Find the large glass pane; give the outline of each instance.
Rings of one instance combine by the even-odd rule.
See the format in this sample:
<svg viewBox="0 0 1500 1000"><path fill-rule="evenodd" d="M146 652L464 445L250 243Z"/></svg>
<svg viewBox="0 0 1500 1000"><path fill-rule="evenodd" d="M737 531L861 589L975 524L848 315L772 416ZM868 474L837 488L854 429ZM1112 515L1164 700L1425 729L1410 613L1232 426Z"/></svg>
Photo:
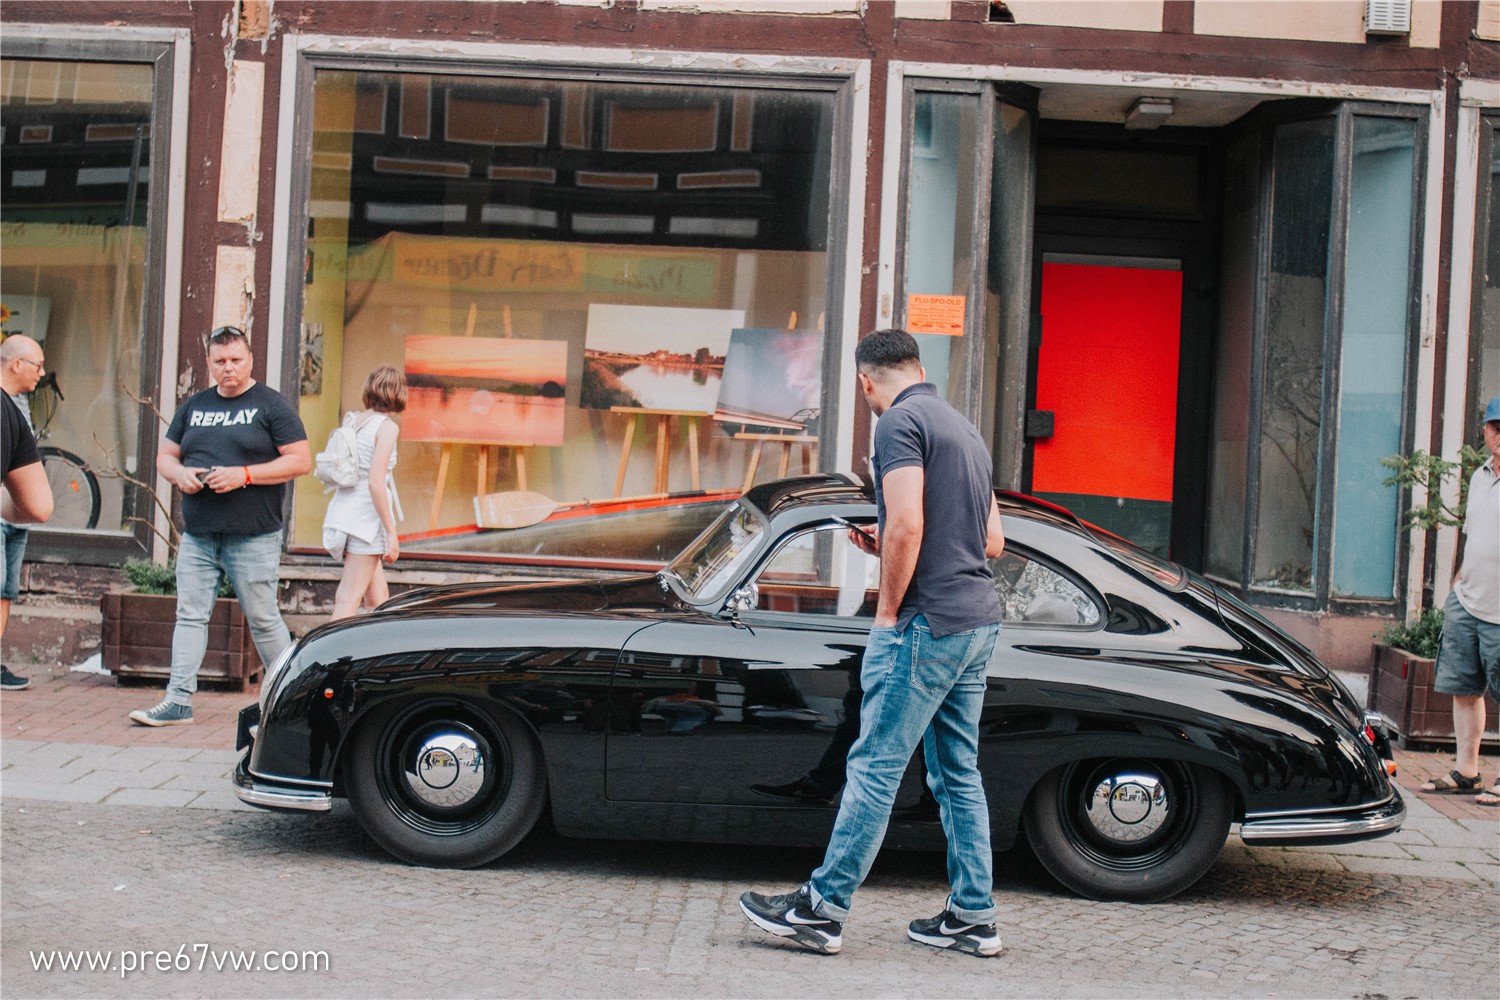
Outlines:
<svg viewBox="0 0 1500 1000"><path fill-rule="evenodd" d="M1014 489L1021 487L1021 467L1024 444L1025 384L1031 314L1031 257L1033 146L1033 113L1000 101L996 108L993 165L992 169L988 275L985 308L985 358L998 358L998 377L984 379L978 424L993 447L996 484Z"/></svg>
<svg viewBox="0 0 1500 1000"><path fill-rule="evenodd" d="M1259 587L1304 592L1314 585L1320 452L1327 287L1335 122L1330 118L1280 125L1274 137L1270 265L1267 273L1262 411L1258 442L1259 476L1253 583Z"/></svg>
<svg viewBox="0 0 1500 1000"><path fill-rule="evenodd" d="M834 96L826 92L320 70L315 77L307 266L304 287L301 410L312 439L320 442L344 411L359 408L362 380L379 363L403 366L413 387L398 452L397 484L406 513L402 550L606 562L662 562L695 536L749 479L815 464L821 406ZM492 530L481 497L524 489L566 506L535 526ZM294 543L316 547L326 502L315 483L298 482Z"/></svg>
<svg viewBox="0 0 1500 1000"><path fill-rule="evenodd" d="M0 59L0 123L3 127L3 165L0 169L0 328L7 335L22 333L40 342L50 376L21 405L33 418L41 445L68 454L43 456L57 496L56 510L47 528L118 530L130 528L134 498L118 475L141 473L138 449L141 407L130 397L140 394L153 90L153 70L149 65L40 60Z"/></svg>
<svg viewBox="0 0 1500 1000"><path fill-rule="evenodd" d="M1206 571L1238 585L1243 577L1251 398L1249 373L1252 369L1255 297L1257 272L1259 175L1259 133L1249 133L1231 144L1227 156L1224 220L1221 248L1222 273L1216 365L1207 526Z"/></svg>
<svg viewBox="0 0 1500 1000"><path fill-rule="evenodd" d="M1392 599L1395 593L1398 492L1381 483L1388 474L1379 459L1400 450L1410 306L1410 258L1416 124L1410 120L1355 117L1349 203L1339 407L1340 438L1337 458L1332 567L1332 595Z"/></svg>
<svg viewBox="0 0 1500 1000"><path fill-rule="evenodd" d="M906 255L907 328L916 336L928 378L959 410L968 411L966 353L962 325L957 325L973 306L967 300L974 268L975 150L979 97L974 94L917 92L914 99L914 129L910 157ZM946 328L952 333L931 332Z"/></svg>
<svg viewBox="0 0 1500 1000"><path fill-rule="evenodd" d="M1481 165L1481 170L1488 174L1488 181L1479 190L1488 189L1488 199L1479 206L1478 229L1485 253L1476 261L1475 285L1476 315L1471 331L1470 418L1465 425L1465 439L1473 446L1482 447L1480 420L1488 401L1500 395L1500 115L1486 115L1482 121L1482 135L1489 148L1488 157Z"/></svg>

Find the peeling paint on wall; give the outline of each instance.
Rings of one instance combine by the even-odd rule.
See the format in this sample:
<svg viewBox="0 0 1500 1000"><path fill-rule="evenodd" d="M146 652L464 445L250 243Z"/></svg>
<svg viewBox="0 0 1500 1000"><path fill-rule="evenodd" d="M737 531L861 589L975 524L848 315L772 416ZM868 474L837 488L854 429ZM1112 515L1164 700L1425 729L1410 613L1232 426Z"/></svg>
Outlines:
<svg viewBox="0 0 1500 1000"><path fill-rule="evenodd" d="M236 326L250 334L252 325L255 294L254 274L255 264L255 248L220 245L216 251L215 285L211 329L223 326Z"/></svg>
<svg viewBox="0 0 1500 1000"><path fill-rule="evenodd" d="M257 206L265 73L265 63L237 60L231 66L225 100L224 128L221 151L218 210L218 221L246 224L253 227Z"/></svg>

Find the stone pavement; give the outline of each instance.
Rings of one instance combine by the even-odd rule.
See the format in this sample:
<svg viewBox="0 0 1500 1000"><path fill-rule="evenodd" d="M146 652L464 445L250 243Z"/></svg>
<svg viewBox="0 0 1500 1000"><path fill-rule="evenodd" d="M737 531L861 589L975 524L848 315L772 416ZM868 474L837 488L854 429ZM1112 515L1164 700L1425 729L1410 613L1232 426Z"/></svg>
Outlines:
<svg viewBox="0 0 1500 1000"><path fill-rule="evenodd" d="M45 667L33 670L30 690L0 693L0 799L239 810L252 810L235 799L227 779L235 764L234 735L238 710L255 699L257 693L200 690L194 702L195 725L152 729L128 722L129 710L151 706L161 697L158 686L118 686L110 676ZM1296 867L1305 870L1350 871L1453 879L1500 886L1500 808L1483 808L1466 796L1426 796L1415 791L1424 779L1446 772L1453 762L1449 754L1397 750L1398 779L1408 807L1408 819L1400 832L1374 841L1319 848L1250 848L1231 835L1228 851L1249 863ZM1500 772L1500 758L1483 757L1486 776Z"/></svg>

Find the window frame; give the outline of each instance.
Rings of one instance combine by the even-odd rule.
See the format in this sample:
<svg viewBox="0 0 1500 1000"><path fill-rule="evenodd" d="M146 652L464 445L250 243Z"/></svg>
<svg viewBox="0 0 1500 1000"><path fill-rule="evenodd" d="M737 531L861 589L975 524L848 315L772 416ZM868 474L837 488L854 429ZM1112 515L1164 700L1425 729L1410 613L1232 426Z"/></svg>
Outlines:
<svg viewBox="0 0 1500 1000"><path fill-rule="evenodd" d="M186 99L178 101L179 75L190 55L186 31L93 30L64 25L14 25L0 35L0 58L30 60L143 64L152 67L152 90L146 242L139 333L141 352L139 384L134 388L141 398L156 405L138 404L140 420L137 432L135 477L149 486L122 481L122 520L130 519L128 528L60 529L43 524L30 526L27 560L86 565L113 565L132 557L147 557L166 548L159 535L168 527L150 492L163 492L164 482L154 473L158 446L165 427L157 418L157 410L169 418L171 409L161 397L171 383L163 378L162 365L169 341L175 343L179 304L168 297L168 284L179 289L182 250L181 191L173 187L174 163L185 155L185 123L176 119Z"/></svg>
<svg viewBox="0 0 1500 1000"><path fill-rule="evenodd" d="M1395 529L1397 533L1391 597L1353 597L1332 595L1332 578L1338 438L1337 408L1341 397L1350 191L1354 152L1354 118L1399 118L1413 123L1414 153L1409 244L1405 350L1400 421L1401 451L1411 451L1415 433L1413 409L1418 390L1424 232L1429 162L1429 107L1371 101L1308 99L1257 109L1247 127L1255 128L1258 152L1257 237L1251 352L1249 437L1256 444L1247 451L1241 562L1238 580L1207 572L1207 577L1232 589L1248 603L1293 611L1326 611L1336 614L1396 614L1411 597L1402 593L1411 557L1409 547L1400 543L1401 525L1411 504L1410 491L1402 491L1397 503ZM1309 592L1258 585L1254 582L1260 511L1261 434L1264 427L1266 363L1269 336L1267 298L1271 260L1272 200L1274 192L1274 140L1277 126L1303 121L1331 118L1334 122L1334 157L1323 335L1324 365L1321 382L1316 505L1313 511L1313 586Z"/></svg>
<svg viewBox="0 0 1500 1000"><path fill-rule="evenodd" d="M853 339L845 329L851 292L856 306L858 293L847 281L848 270L859 262L851 257L850 227L863 227L863 205L852 206L836 192L850 190L855 144L864 140L854 133L864 67L853 59L781 72L753 67L666 70L610 61L593 64L586 57L547 63L539 54L528 57L445 55L425 51L367 54L322 48L322 39L286 52L283 79L291 101L283 97L283 124L291 136L279 175L286 186L285 204L291 218L305 217L311 192L314 82L319 71L429 74L437 76L469 76L497 81L516 79L562 83L701 88L722 102L724 91L773 89L832 94L833 103L828 192L813 192L813 203L827 208L827 267L821 407L825 428L833 428L850 393L843 383L850 366L843 347ZM272 308L280 317L283 332L275 365L282 387L300 386L300 333L305 301L300 283L289 279L299 273L309 245L307 224L281 226L285 235L273 248ZM658 566L604 556L597 561L529 555L458 552L412 554L411 564L443 567L457 562L536 567L584 565L620 569L654 569ZM839 449L829 440L817 450L817 472L836 470ZM332 559L314 549L293 546L289 537L285 547L296 560L321 565ZM602 135L603 121L591 97L590 138ZM287 524L295 523L295 491L287 490L283 510Z"/></svg>

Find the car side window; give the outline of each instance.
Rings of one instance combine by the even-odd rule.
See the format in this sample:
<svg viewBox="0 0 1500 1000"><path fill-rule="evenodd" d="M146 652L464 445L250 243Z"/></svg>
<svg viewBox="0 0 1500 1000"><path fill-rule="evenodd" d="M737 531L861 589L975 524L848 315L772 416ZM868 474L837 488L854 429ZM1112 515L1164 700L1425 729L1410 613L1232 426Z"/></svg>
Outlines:
<svg viewBox="0 0 1500 1000"><path fill-rule="evenodd" d="M826 525L797 533L786 540L763 566L755 581L757 594L756 608L760 611L847 617L854 616L872 617L875 611L879 577L879 558L863 551L849 540L849 529L836 525Z"/></svg>
<svg viewBox="0 0 1500 1000"><path fill-rule="evenodd" d="M1002 607L1002 620L1008 624L1041 624L1084 627L1096 627L1102 619L1101 609L1092 597L1065 575L1031 556L1026 552L1008 547L999 558L990 560L990 566Z"/></svg>

